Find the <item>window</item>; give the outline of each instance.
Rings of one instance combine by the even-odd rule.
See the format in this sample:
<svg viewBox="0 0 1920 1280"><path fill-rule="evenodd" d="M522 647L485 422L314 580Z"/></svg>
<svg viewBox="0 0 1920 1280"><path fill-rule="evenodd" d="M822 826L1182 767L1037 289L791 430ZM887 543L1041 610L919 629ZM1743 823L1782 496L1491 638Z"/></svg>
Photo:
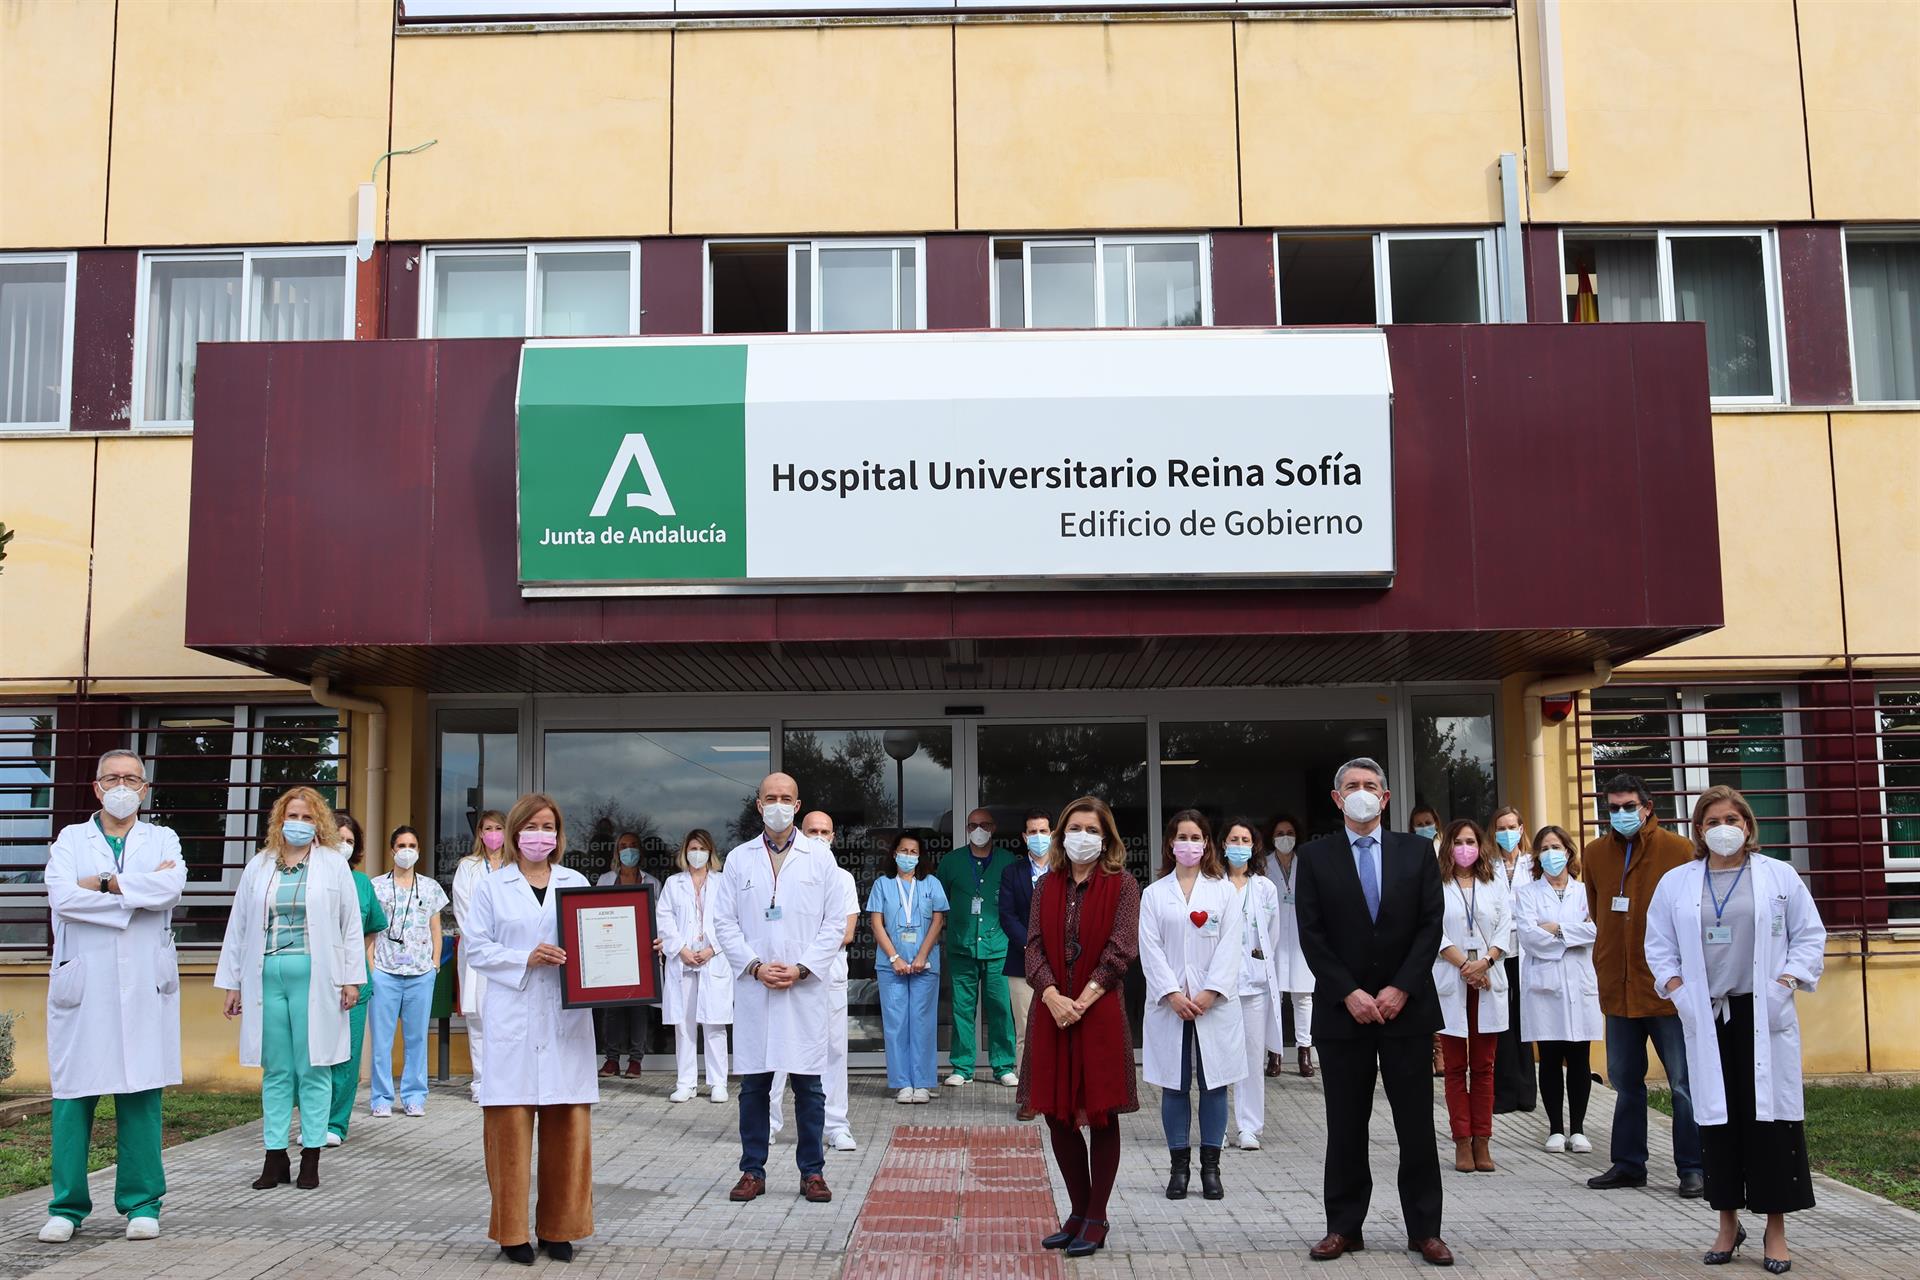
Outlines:
<svg viewBox="0 0 1920 1280"><path fill-rule="evenodd" d="M61 428L67 425L71 374L76 260L74 254L0 255L0 426Z"/></svg>
<svg viewBox="0 0 1920 1280"><path fill-rule="evenodd" d="M1846 264L1856 400L1863 402L1888 401L1920 401L1920 237L1910 232L1902 236L1878 233L1848 233L1846 244Z"/></svg>
<svg viewBox="0 0 1920 1280"><path fill-rule="evenodd" d="M135 383L139 425L168 427L192 425L197 344L202 341L346 339L352 337L354 275L350 249L299 249L142 255L136 328Z"/></svg>
<svg viewBox="0 0 1920 1280"><path fill-rule="evenodd" d="M1186 327L1211 324L1210 280L1205 237L1105 237L1035 240L1006 239L994 241L993 324L1000 328Z"/></svg>
<svg viewBox="0 0 1920 1280"><path fill-rule="evenodd" d="M434 338L620 336L639 334L639 246L635 243L430 248L425 256L425 278L421 302L421 335Z"/></svg>
<svg viewBox="0 0 1920 1280"><path fill-rule="evenodd" d="M1640 320L1697 321L1705 323L1711 397L1722 402L1775 402L1783 397L1776 256L1772 231L1689 230L1631 233L1565 234L1561 242L1568 322Z"/></svg>
<svg viewBox="0 0 1920 1280"><path fill-rule="evenodd" d="M1319 325L1393 323L1485 323L1500 314L1493 233L1489 231L1458 232L1385 232L1376 234L1276 235L1274 241L1278 317L1282 325Z"/></svg>
<svg viewBox="0 0 1920 1280"><path fill-rule="evenodd" d="M459 861L473 850L480 814L490 809L506 813L520 794L518 711L514 707L442 709L437 717L436 811L434 861L430 871L448 887Z"/></svg>
<svg viewBox="0 0 1920 1280"><path fill-rule="evenodd" d="M920 240L874 241L817 240L708 243L707 333L753 333L908 330L926 328L925 301L919 278L923 251Z"/></svg>
<svg viewBox="0 0 1920 1280"><path fill-rule="evenodd" d="M1462 816L1485 822L1499 804L1495 744L1498 733L1494 695L1490 694L1415 695L1412 699L1415 803L1436 809L1444 823Z"/></svg>
<svg viewBox="0 0 1920 1280"><path fill-rule="evenodd" d="M1884 850L1890 919L1901 924L1920 924L1920 689L1880 691L1877 712Z"/></svg>
<svg viewBox="0 0 1920 1280"><path fill-rule="evenodd" d="M0 953L16 949L41 950L48 939L48 920L42 883L50 844L53 837L54 719L52 709L9 707L0 716Z"/></svg>

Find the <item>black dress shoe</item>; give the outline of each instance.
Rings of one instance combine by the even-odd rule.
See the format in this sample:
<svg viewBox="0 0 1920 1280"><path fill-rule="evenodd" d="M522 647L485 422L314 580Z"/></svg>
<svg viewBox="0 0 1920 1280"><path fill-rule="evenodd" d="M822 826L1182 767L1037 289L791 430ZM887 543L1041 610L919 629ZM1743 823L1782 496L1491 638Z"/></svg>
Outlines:
<svg viewBox="0 0 1920 1280"><path fill-rule="evenodd" d="M536 1257L535 1250L531 1244L523 1242L515 1245L503 1245L500 1249L501 1256L510 1261L523 1265L530 1266L534 1264Z"/></svg>
<svg viewBox="0 0 1920 1280"><path fill-rule="evenodd" d="M1065 1249L1077 1238L1085 1220L1079 1215L1071 1215L1062 1224L1060 1230L1043 1238L1041 1247L1051 1250Z"/></svg>
<svg viewBox="0 0 1920 1280"><path fill-rule="evenodd" d="M1738 1228L1735 1240L1731 1248L1727 1250L1710 1250L1704 1253L1702 1261L1704 1265L1725 1265L1731 1262L1747 1238L1747 1232L1743 1225Z"/></svg>
<svg viewBox="0 0 1920 1280"><path fill-rule="evenodd" d="M571 1242L540 1240L540 1247L553 1260L563 1263L569 1263L573 1260L574 1252Z"/></svg>
<svg viewBox="0 0 1920 1280"><path fill-rule="evenodd" d="M1623 1165L1615 1164L1604 1173L1591 1178L1587 1182L1588 1188L1604 1190L1627 1188L1640 1188L1646 1186L1647 1178L1644 1171L1635 1171Z"/></svg>
<svg viewBox="0 0 1920 1280"><path fill-rule="evenodd" d="M1082 1227L1078 1236L1064 1251L1064 1256L1071 1258L1079 1258L1089 1256L1104 1247L1109 1225L1106 1220L1087 1220Z"/></svg>
<svg viewBox="0 0 1920 1280"><path fill-rule="evenodd" d="M1678 1193L1679 1198L1694 1199L1701 1198L1704 1194L1704 1178L1702 1173L1696 1172L1689 1172L1679 1175Z"/></svg>
<svg viewBox="0 0 1920 1280"><path fill-rule="evenodd" d="M1777 1259L1763 1256L1763 1265L1765 1270L1771 1274L1776 1275L1784 1274L1790 1271L1792 1265L1791 1260Z"/></svg>

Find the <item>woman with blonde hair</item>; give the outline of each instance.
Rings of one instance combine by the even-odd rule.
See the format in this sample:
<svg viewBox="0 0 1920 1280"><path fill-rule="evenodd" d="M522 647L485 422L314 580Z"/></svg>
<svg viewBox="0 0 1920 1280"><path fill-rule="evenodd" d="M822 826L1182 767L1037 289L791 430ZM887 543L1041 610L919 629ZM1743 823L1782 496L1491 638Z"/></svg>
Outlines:
<svg viewBox="0 0 1920 1280"><path fill-rule="evenodd" d="M675 1028L677 1080L670 1102L688 1102L697 1095L699 1081L696 1037L704 1033L706 1080L712 1102L728 1101L728 1029L733 1019L733 977L717 947L711 928L713 876L723 868L712 834L701 828L687 833L677 856L678 873L669 877L661 893L658 922L665 964L661 1006L661 1022Z"/></svg>
<svg viewBox="0 0 1920 1280"><path fill-rule="evenodd" d="M241 1018L239 1055L242 1065L262 1067L264 1169L252 1187L265 1191L291 1179L288 1147L293 1109L300 1112L302 1157L297 1187L318 1187L318 1160L327 1140L332 1098L332 1066L350 1058L351 1012L367 979L359 895L347 861L337 850L339 838L332 810L313 787L297 786L280 795L270 811L262 848L244 868L230 914L213 986L228 992L224 1015Z"/></svg>
<svg viewBox="0 0 1920 1280"><path fill-rule="evenodd" d="M1510 918L1509 930L1501 943L1507 982L1508 1024L1496 1043L1494 1070L1494 1113L1532 1112L1538 1099L1531 1052L1521 1040L1520 1014L1522 953ZM1506 889L1510 906L1516 901L1523 888L1534 880L1534 861L1523 817L1518 809L1509 805L1494 811L1487 828L1494 847L1489 858L1494 878Z"/></svg>
<svg viewBox="0 0 1920 1280"><path fill-rule="evenodd" d="M489 808L478 816L471 850L458 864L450 893L456 925L456 935L463 939L458 945L458 1003L466 1025L471 1072L470 1095L478 1103L482 1068L483 1027L480 1009L486 980L473 969L464 938L477 886L505 863L506 813Z"/></svg>
<svg viewBox="0 0 1920 1280"><path fill-rule="evenodd" d="M563 816L557 803L544 794L529 794L516 801L505 823L506 865L482 880L474 896L466 939L471 966L484 979L481 1018L495 1032L489 1069L479 1085L485 1160L492 1201L489 1235L509 1260L528 1266L535 1261L534 1241L555 1261L571 1262L574 1242L593 1232L590 1106L599 1100L591 1011L564 1007L557 889L588 887L586 876L558 862L565 849ZM539 1142L535 1235L529 1231L528 1196L533 1177L536 1128Z"/></svg>

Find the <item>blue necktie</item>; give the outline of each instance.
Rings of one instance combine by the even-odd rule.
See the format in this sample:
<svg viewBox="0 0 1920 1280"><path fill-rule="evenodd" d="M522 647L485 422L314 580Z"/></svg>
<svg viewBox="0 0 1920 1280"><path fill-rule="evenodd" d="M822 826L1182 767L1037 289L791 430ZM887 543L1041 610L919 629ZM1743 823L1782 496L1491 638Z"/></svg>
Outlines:
<svg viewBox="0 0 1920 1280"><path fill-rule="evenodd" d="M1370 917L1377 923L1380 898L1378 879L1371 853L1376 841L1372 836L1364 836L1354 841L1358 874Z"/></svg>

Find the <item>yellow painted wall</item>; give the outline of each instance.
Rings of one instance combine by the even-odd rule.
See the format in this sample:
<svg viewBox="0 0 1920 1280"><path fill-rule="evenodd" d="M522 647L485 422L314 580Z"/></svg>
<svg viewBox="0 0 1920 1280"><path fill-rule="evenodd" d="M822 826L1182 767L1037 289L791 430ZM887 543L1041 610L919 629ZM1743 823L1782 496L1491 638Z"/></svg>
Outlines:
<svg viewBox="0 0 1920 1280"><path fill-rule="evenodd" d="M403 39L395 44L393 146L403 149L434 138L438 145L419 154L392 159L391 232L395 239L451 240L659 235L668 231L670 85L672 81L672 36L667 32L605 31ZM715 167L730 168L736 158L726 149L705 158Z"/></svg>
<svg viewBox="0 0 1920 1280"><path fill-rule="evenodd" d="M959 225L963 228L1026 230L1231 226L1239 222L1235 145L1233 35L1231 23L964 25L957 30L954 51L958 116Z"/></svg>
<svg viewBox="0 0 1920 1280"><path fill-rule="evenodd" d="M1822 219L1910 220L1920 213L1920 5L1910 0L1800 0L1798 14L1815 216Z"/></svg>
<svg viewBox="0 0 1920 1280"><path fill-rule="evenodd" d="M0 5L0 248L69 248L101 243L104 226L115 4L110 0L12 0Z"/></svg>
<svg viewBox="0 0 1920 1280"><path fill-rule="evenodd" d="M1920 426L1920 413L1833 414L1832 441L1844 567L1849 641L1853 652L1920 654L1920 540Z"/></svg>
<svg viewBox="0 0 1920 1280"><path fill-rule="evenodd" d="M0 679L72 676L81 672L92 530L91 489L94 448L92 440L55 436L0 440L0 517L15 533L0 573Z"/></svg>
<svg viewBox="0 0 1920 1280"><path fill-rule="evenodd" d="M1536 0L1521 0L1519 42L1525 89L1532 219L1547 222L1666 222L1806 219L1810 208L1792 0L1565 0L1561 7L1570 173L1560 180L1546 175L1544 106L1540 88Z"/></svg>
<svg viewBox="0 0 1920 1280"><path fill-rule="evenodd" d="M1237 26L1241 161L1246 224L1291 227L1334 227L1497 222L1501 215L1498 155L1522 150L1512 23L1492 20L1422 21L1245 22Z"/></svg>
<svg viewBox="0 0 1920 1280"><path fill-rule="evenodd" d="M674 46L673 231L701 235L781 233L909 232L953 228L953 53L951 29L937 26L681 31Z"/></svg>
<svg viewBox="0 0 1920 1280"><path fill-rule="evenodd" d="M199 244L341 242L353 240L356 190L387 145L393 7L389 0L295 0L289 3L239 3L217 0L144 0L119 5L109 242L117 244Z"/></svg>

